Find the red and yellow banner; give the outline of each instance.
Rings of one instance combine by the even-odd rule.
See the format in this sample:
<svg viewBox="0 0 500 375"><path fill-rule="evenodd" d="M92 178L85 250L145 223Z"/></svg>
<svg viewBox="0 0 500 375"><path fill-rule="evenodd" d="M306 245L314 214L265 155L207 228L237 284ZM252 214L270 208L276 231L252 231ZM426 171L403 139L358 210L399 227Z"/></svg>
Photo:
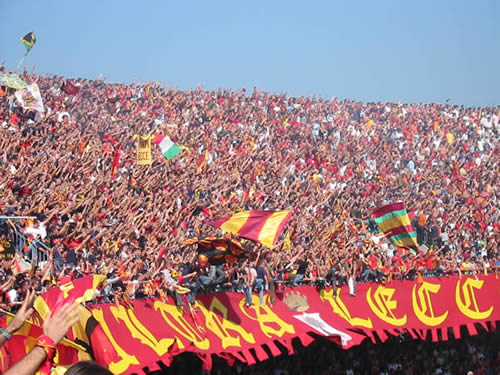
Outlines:
<svg viewBox="0 0 500 375"><path fill-rule="evenodd" d="M253 298L253 306L246 308L244 294L230 293L200 296L193 311L176 307L173 300L133 300L133 308L116 304L96 305L92 307L92 313L120 357L108 366L114 374L142 373L142 368L146 366L152 371L160 360L168 365L174 356L185 351L194 352L208 364L212 353L230 361L239 360L251 364L268 358L268 352L262 349L264 344L274 356L280 354L276 341L292 350L291 341L297 337L306 345L313 341L313 334L331 337L345 348L359 344L368 337L375 341L374 333L384 342L390 334L408 333L414 337L426 338L428 334L434 341L447 340L450 335L456 338L460 337L460 326L466 325L470 334L477 334L475 322L488 330L495 329L495 322L500 320L500 282L495 275L468 277L429 278L421 283L415 281L394 281L386 284L366 283L357 285L357 297L351 297L345 287L339 288L335 297L331 289L320 290L307 286L289 289L278 295L275 306L261 306L256 294Z"/></svg>
<svg viewBox="0 0 500 375"><path fill-rule="evenodd" d="M236 213L231 216L222 218L212 222L204 222L208 225L220 228L225 231L239 236L248 239L258 242L269 248L273 248L276 241L290 217L291 211L287 210L277 211L263 211L257 210L255 211L244 211Z"/></svg>
<svg viewBox="0 0 500 375"><path fill-rule="evenodd" d="M91 275L73 281L69 281L56 288L52 288L47 292L36 298L34 302L34 307L37 313L33 316L36 321L40 321L45 320L47 316L59 310L64 304L71 303L79 304L94 299L96 290L106 279L106 275ZM84 350L77 353L78 359L83 360L94 358L96 362L102 365L107 365L118 357L111 344L96 320L88 310L84 307L80 305L79 320L66 335L69 339L82 345Z"/></svg>
<svg viewBox="0 0 500 375"><path fill-rule="evenodd" d="M65 303L80 303L92 300L95 296L95 291L106 279L106 275L95 275L91 276L87 276L74 281L70 280L57 288L53 288L35 299L34 303L34 307L43 320L47 315L60 309Z"/></svg>

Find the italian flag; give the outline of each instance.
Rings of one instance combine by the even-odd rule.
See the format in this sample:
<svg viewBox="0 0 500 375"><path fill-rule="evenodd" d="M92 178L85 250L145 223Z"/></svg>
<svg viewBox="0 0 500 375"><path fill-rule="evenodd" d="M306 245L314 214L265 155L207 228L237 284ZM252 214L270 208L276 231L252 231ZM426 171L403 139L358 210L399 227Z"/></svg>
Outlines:
<svg viewBox="0 0 500 375"><path fill-rule="evenodd" d="M177 155L182 151L182 150L183 149L173 142L172 142L168 136L164 136L161 134L156 134L153 140L153 143L158 145L160 148L163 155L169 160L173 158Z"/></svg>

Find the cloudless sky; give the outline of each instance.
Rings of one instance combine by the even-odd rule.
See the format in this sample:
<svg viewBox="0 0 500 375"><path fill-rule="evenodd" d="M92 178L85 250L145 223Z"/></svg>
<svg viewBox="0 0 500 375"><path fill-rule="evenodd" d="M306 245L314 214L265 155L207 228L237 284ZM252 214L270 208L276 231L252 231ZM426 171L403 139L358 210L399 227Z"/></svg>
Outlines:
<svg viewBox="0 0 500 375"><path fill-rule="evenodd" d="M101 73L111 82L156 81L182 89L194 88L199 83L204 89L223 88L239 89L256 87L276 93L285 92L293 96L316 95L325 98L338 97L366 101L443 102L449 97L451 103L472 106L500 105L500 0L421 0L417 1L355 0L331 1L231 0L176 1L164 0L93 0L79 1L57 0L0 0L1 29L0 34L0 61L5 60L7 68L14 70L25 50L19 38L33 30L38 41L24 61L30 69L34 66L37 73L63 75L70 78L96 78Z"/></svg>

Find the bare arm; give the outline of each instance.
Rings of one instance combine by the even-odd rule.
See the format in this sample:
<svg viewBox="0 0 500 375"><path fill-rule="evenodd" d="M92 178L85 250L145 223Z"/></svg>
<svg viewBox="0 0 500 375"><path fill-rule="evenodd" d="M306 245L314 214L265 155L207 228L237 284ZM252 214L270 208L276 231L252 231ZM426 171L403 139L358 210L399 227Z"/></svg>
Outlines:
<svg viewBox="0 0 500 375"><path fill-rule="evenodd" d="M32 304L35 297L36 296L34 291L29 291L26 296L20 308L14 317L10 322L5 329L8 334L12 335L22 327L25 321L30 318L31 314L33 313L33 309L29 307ZM0 337L0 348L7 341L6 337L2 334Z"/></svg>
<svg viewBox="0 0 500 375"><path fill-rule="evenodd" d="M47 317L43 324L43 334L53 340L56 344L60 342L67 332L70 327L78 321L79 317L79 312L78 305L68 304L62 307L59 311L55 313L53 317ZM3 375L31 375L36 372L47 358L47 353L42 347L36 346L17 363L6 371Z"/></svg>
<svg viewBox="0 0 500 375"><path fill-rule="evenodd" d="M4 374L7 375L30 375L34 374L40 367L45 360L47 356L45 351L42 347L36 346L17 363L6 371Z"/></svg>

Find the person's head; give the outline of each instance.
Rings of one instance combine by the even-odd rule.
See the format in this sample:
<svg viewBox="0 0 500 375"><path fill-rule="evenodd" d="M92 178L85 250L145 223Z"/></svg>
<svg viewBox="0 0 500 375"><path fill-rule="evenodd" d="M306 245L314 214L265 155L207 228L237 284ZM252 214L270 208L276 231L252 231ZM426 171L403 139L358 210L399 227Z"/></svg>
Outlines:
<svg viewBox="0 0 500 375"><path fill-rule="evenodd" d="M96 363L92 361L82 361L73 365L67 370L65 374L70 375L114 375L109 370Z"/></svg>
<svg viewBox="0 0 500 375"><path fill-rule="evenodd" d="M27 293L31 286L31 284L30 280L25 279L21 284L21 289L22 293Z"/></svg>

